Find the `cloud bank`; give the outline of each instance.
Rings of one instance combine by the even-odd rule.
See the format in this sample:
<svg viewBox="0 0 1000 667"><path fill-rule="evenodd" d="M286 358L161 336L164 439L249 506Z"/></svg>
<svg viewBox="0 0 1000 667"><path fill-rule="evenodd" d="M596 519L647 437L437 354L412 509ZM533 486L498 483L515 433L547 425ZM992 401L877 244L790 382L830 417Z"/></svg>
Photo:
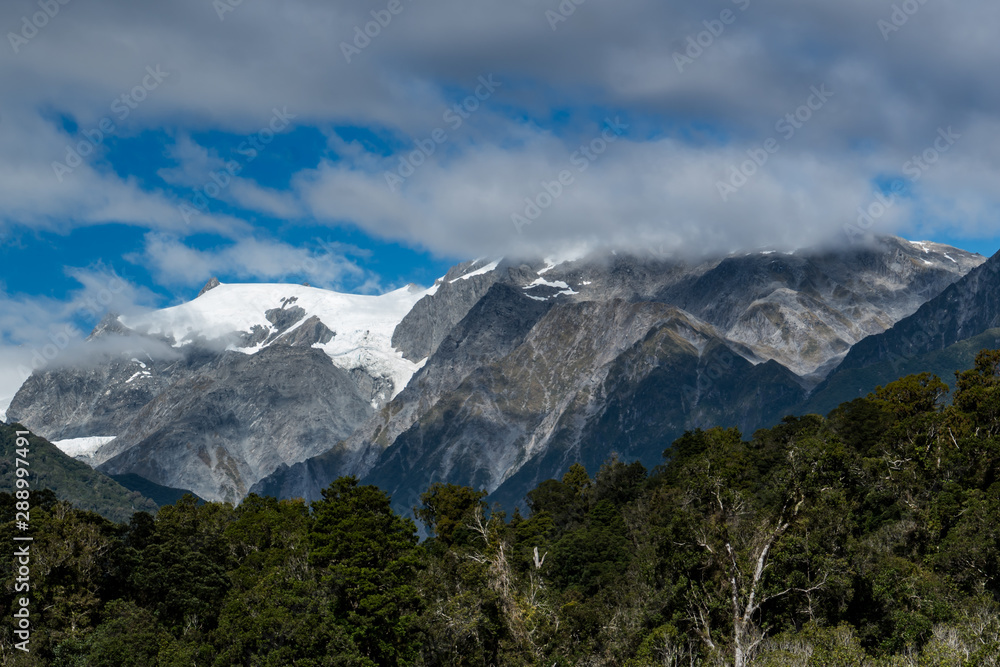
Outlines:
<svg viewBox="0 0 1000 667"><path fill-rule="evenodd" d="M0 195L5 203L2 225L57 229L113 221L137 225L177 239L206 230L249 244L255 213L297 219L324 226L354 225L370 234L451 255L543 251L562 244L663 246L683 251L726 251L735 247L808 244L844 238L844 230L892 179L906 184L906 194L878 223L878 232L989 234L997 228L998 88L989 84L1000 61L1000 50L989 29L1000 19L1000 7L984 0L963 3L919 2L744 0L714 3L625 0L618 2L363 2L209 3L198 0L158 3L99 0L64 5L26 40L37 3L11 2L0 8L0 26L10 31L0 83L19 94L4 103L0 135ZM270 188L237 175L224 196L245 215L200 215L191 223L178 214L178 188L195 187L227 159L192 135L216 130L249 135L265 127L275 108L292 110L297 125L317 128L327 137L329 154L294 169L287 188ZM115 137L166 128L173 133L172 167L161 171L162 189L110 168L100 145L60 182L51 165L111 118ZM942 129L962 138L913 179L903 166L930 149ZM447 135L400 184L386 181L440 129ZM364 145L337 132L345 126L363 126L392 139L389 150ZM599 154L601 135L617 120L628 128ZM512 217L549 201L555 200L519 231ZM751 162L770 138L779 142L765 164ZM568 169L574 180L556 195L553 184ZM593 146L585 171L573 155ZM747 181L724 197L719 184L742 182ZM812 95L817 88L830 92L820 104ZM71 133L59 117L71 118L78 128Z"/></svg>

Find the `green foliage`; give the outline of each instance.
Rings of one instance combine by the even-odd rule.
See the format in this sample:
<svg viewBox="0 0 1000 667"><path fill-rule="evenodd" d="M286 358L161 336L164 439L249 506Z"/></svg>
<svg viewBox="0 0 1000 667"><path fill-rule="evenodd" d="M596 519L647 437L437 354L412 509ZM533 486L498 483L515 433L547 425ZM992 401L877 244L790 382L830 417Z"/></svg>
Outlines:
<svg viewBox="0 0 1000 667"><path fill-rule="evenodd" d="M104 609L104 622L85 637L69 639L56 646L53 667L155 667L186 664L182 659L183 654L197 654L198 646L184 646L167 632L150 611L131 602L116 599Z"/></svg>
<svg viewBox="0 0 1000 667"><path fill-rule="evenodd" d="M477 491L472 488L440 483L434 483L428 490L420 496L422 506L415 510L415 516L426 525L428 529L441 544L450 547L458 545L469 545L474 537L468 526L477 509L485 510L483 499L488 493L484 490Z"/></svg>
<svg viewBox="0 0 1000 667"><path fill-rule="evenodd" d="M585 523L581 528L567 533L553 546L551 558L554 565L552 575L556 584L563 588L576 588L585 595L593 594L598 588L618 576L627 563L630 556L630 547L620 510L608 500L602 500L588 514Z"/></svg>
<svg viewBox="0 0 1000 667"><path fill-rule="evenodd" d="M269 570L258 578L252 588L228 596L222 610L215 639L220 649L212 664L221 667L242 664L253 664L262 667L283 667L287 665L300 665L304 667L333 667L371 664L362 658L348 636L348 632L328 613L329 597L312 578L301 578L287 569L278 567Z"/></svg>
<svg viewBox="0 0 1000 667"><path fill-rule="evenodd" d="M440 483L428 489L415 513L434 536L420 546L413 521L393 513L387 494L352 477L337 479L314 504L248 496L238 508L185 497L157 513L135 512L127 524L115 524L42 491L32 495L33 652L12 656L12 625L0 626L4 665L77 665L366 667L396 665L481 667L599 665L620 667L687 666L792 667L999 666L1000 658L1000 352L982 352L970 371L958 374L951 405L942 382L929 373L903 378L821 416L791 417L746 439L738 430L717 428L687 433L665 451L665 463L653 471L611 457L592 479L581 464L572 465L561 479L544 481L528 495L529 516L487 513L483 491ZM13 614L15 573L10 559L0 559L3 614ZM8 545L15 534L16 498L0 492L0 515Z"/></svg>
<svg viewBox="0 0 1000 667"><path fill-rule="evenodd" d="M409 519L400 517L392 511L390 498L375 486L360 486L355 477L339 478L322 493L323 499L312 504L313 522L309 536L310 564L323 570L321 581L330 590L331 610L338 619L342 619L352 641L373 665L410 664L417 654L414 629L420 604L419 594L413 584L420 563L415 524Z"/></svg>
<svg viewBox="0 0 1000 667"><path fill-rule="evenodd" d="M194 496L188 495L175 505L162 508L156 519L155 530L138 552L136 564L129 577L134 597L143 605L154 610L159 621L174 632L185 632L209 630L214 627L220 606L230 585L227 573L231 565L229 548L223 537L224 524L231 519L232 511L228 505L207 504L199 506Z"/></svg>
<svg viewBox="0 0 1000 667"><path fill-rule="evenodd" d="M929 373L923 373L919 375L905 377L884 387L880 386L875 389L873 402L897 421L936 411L942 399L949 391L948 386L937 377Z"/></svg>

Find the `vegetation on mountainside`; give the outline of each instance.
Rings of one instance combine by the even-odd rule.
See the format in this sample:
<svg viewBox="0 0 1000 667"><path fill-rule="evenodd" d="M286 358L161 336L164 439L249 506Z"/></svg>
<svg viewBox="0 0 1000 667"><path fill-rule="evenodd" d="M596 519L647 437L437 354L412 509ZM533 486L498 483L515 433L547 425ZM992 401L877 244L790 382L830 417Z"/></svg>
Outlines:
<svg viewBox="0 0 1000 667"><path fill-rule="evenodd" d="M28 434L31 454L29 460L32 476L32 488L52 490L59 498L71 498L75 506L81 509L93 511L111 520L125 522L137 511L155 512L158 505L140 492L127 488L82 462L68 456L48 441L33 434ZM26 430L18 424L6 425L0 423L0 479L7 480L3 487L8 490L13 486L17 432Z"/></svg>
<svg viewBox="0 0 1000 667"><path fill-rule="evenodd" d="M337 479L313 505L251 496L237 507L185 498L157 514L136 513L127 524L116 524L40 492L32 499L32 653L15 652L10 621L0 626L4 664L73 666L240 665L267 666L484 665L611 665L625 667L713 665L808 666L999 665L1000 646L1000 351L984 351L957 379L950 404L947 385L929 373L903 378L821 416L791 417L748 438L734 429L690 432L665 449L665 463L653 470L611 459L592 477L577 464L560 480L548 480L529 493L527 516L488 511L481 491L445 484L431 486L414 512L433 536L419 544L414 522L393 512L387 494L352 478ZM12 558L0 559L6 618L14 611ZM8 544L13 531L14 499L4 493L0 503Z"/></svg>

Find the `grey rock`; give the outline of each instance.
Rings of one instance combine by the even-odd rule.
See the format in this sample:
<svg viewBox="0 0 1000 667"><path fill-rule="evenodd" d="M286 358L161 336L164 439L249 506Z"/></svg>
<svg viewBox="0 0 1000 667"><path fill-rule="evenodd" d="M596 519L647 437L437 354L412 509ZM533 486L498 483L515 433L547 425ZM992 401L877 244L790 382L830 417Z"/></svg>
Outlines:
<svg viewBox="0 0 1000 667"><path fill-rule="evenodd" d="M364 480L387 489L400 509L418 503L420 493L435 481L444 481L486 489L497 501L518 503L537 482L563 472L572 462L581 461L593 471L613 454L654 464L667 446L686 429L709 423L754 428L801 400L805 392L795 375L775 362L755 366L727 347L714 327L663 303L615 301L555 304L511 353L475 371L455 390L444 395L431 410L387 448ZM707 375L724 358L729 367L715 378Z"/></svg>
<svg viewBox="0 0 1000 667"><path fill-rule="evenodd" d="M278 339L281 343L292 346L309 347L318 344L325 344L331 341L335 337L335 333L328 328L318 317L314 316L307 319L293 331L281 335Z"/></svg>
<svg viewBox="0 0 1000 667"><path fill-rule="evenodd" d="M122 326L113 316L109 316L96 327L83 348L66 351L72 357L56 359L57 364L33 373L18 390L8 411L9 418L20 422L52 441L92 436L115 436L122 432L140 410L174 382L196 372L214 358L215 352L196 346L186 349L183 354L174 350L155 337L138 335Z"/></svg>
<svg viewBox="0 0 1000 667"><path fill-rule="evenodd" d="M212 277L203 287L199 292L197 296L201 296L207 292L217 287L221 284L217 277Z"/></svg>
<svg viewBox="0 0 1000 667"><path fill-rule="evenodd" d="M87 344L106 356L34 374L15 398L9 414L35 424L48 437L120 436L97 452L108 471L140 474L162 485L192 489L205 498L237 501L250 491L313 499L337 476L354 473L395 493L397 507L411 505L432 480L484 487L505 502L516 502L527 488L578 460L593 468L613 454L654 464L672 439L688 428L721 424L751 430L780 418L867 336L883 333L985 260L945 246L882 239L872 245L833 252L754 253L694 263L651 255L587 257L553 266L541 261L503 260L492 271L486 259L457 266L398 324L391 341L408 360L426 362L394 400L391 381L360 368L341 370L312 345L330 341L338 334L288 299L265 314L270 325L179 348L156 336L137 337L112 316L100 324ZM973 272L964 284L983 283L980 296L954 295L969 315L955 318L955 337L995 321L987 303L993 274ZM123 349L154 349L139 367ZM252 356L224 350L229 345L263 348Z"/></svg>
<svg viewBox="0 0 1000 667"><path fill-rule="evenodd" d="M884 385L910 373L933 372L946 382L954 384L954 373L970 368L977 352L982 348L1000 348L1000 252L985 263L929 301L912 315L900 321L887 331L867 338L855 345L838 366L797 411L826 413L843 402L866 395L880 385Z"/></svg>
<svg viewBox="0 0 1000 667"><path fill-rule="evenodd" d="M462 320L471 309L506 272L502 266L491 272L463 279L461 276L476 270L488 262L481 261L461 264L451 269L445 277L439 280L439 287L436 293L425 297L418 302L397 327L392 338L392 346L403 353L404 358L416 362L430 357L455 325Z"/></svg>
<svg viewBox="0 0 1000 667"><path fill-rule="evenodd" d="M306 314L305 310L297 306L287 307L287 305L279 309L272 309L265 311L265 316L274 326L277 334L285 332L292 326L304 318Z"/></svg>
<svg viewBox="0 0 1000 667"><path fill-rule="evenodd" d="M913 315L898 322L886 332L862 341L846 357L837 371L866 366L898 357L912 356L943 349L960 341L974 337L987 330L1000 327L1000 252L966 276L920 307Z"/></svg>
<svg viewBox="0 0 1000 667"><path fill-rule="evenodd" d="M373 410L346 371L337 368L323 351L275 344L249 356L230 351L197 373L174 384L147 404L116 439L97 450L98 469L109 474L135 473L160 485L188 488L204 499L238 502L255 482L274 471L279 465L295 463L328 450L369 418Z"/></svg>
<svg viewBox="0 0 1000 667"><path fill-rule="evenodd" d="M348 474L365 475L375 463L382 451L435 405L441 396L456 389L473 371L514 350L534 326L554 304L534 301L524 296L519 289L503 284L494 284L486 294L440 344L425 367L419 371L401 393L338 447L335 453L288 467L281 467L269 478L254 488L253 492L263 494L271 493L292 494L286 497L318 498L320 490L338 476Z"/></svg>
<svg viewBox="0 0 1000 667"><path fill-rule="evenodd" d="M357 474L397 495L398 508L407 508L433 480L483 487L505 502L515 502L533 484L579 460L594 468L613 453L654 465L670 442L688 428L729 425L749 431L781 419L837 363L856 341L887 328L982 262L984 258L943 246L922 247L897 239L882 239L874 245L835 252L754 253L690 265L671 258L629 256L589 257L551 267L542 262L504 262L491 274L492 288L437 345L436 350L399 396L332 452L277 472L259 487L312 499L339 474ZM479 266L466 264L453 270L436 295L421 302L396 333L401 342L412 333L430 349L432 312L460 312L470 291L449 292L445 286ZM538 312L518 320L515 314L528 311L533 303Z"/></svg>

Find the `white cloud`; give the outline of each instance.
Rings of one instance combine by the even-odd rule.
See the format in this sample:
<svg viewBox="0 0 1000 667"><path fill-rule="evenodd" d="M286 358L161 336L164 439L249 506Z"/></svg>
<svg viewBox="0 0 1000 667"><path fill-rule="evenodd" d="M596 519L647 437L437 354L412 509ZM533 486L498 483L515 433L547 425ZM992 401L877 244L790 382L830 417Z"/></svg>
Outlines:
<svg viewBox="0 0 1000 667"><path fill-rule="evenodd" d="M204 130L256 132L275 106L292 108L298 123L325 128L354 124L381 127L400 137L424 137L441 123L442 110L491 72L506 85L397 196L379 183L384 164L356 151L298 176L300 199L239 178L225 193L225 201L270 216L295 219L305 208L334 223L356 222L373 234L423 245L438 252L483 253L510 246L576 241L613 245L623 237L696 249L734 243L821 241L871 195L871 179L897 167L943 125L997 124L1000 90L990 84L1000 62L1000 49L988 27L1000 20L1000 6L993 2L927 3L886 41L876 22L889 17L893 6L856 0L835 3L745 0L709 7L694 0L667 3L645 0L581 4L555 31L545 15L558 2L446 1L410 4L348 65L341 49L379 6L296 0L280 3L243 3L221 21L209 2L189 0L155 4L97 0L68 6L15 55L0 60L0 85L19 94L6 100L0 132L0 196L6 202L1 224L54 228L119 221L178 236L209 229L236 239L250 236L252 225L237 219L203 216L187 227L170 197L110 172L98 154L59 185L51 175L51 162L63 156L69 136L55 125L54 112L68 113L88 130L109 114L114 100L141 82L148 66L161 66L169 75L116 130L130 136L147 129L167 129L180 139L170 150L180 165L160 173L172 183L194 185L219 158L187 137ZM607 109L634 118L635 132L595 167L593 182L567 196L516 243L499 231L513 206L597 128L592 109ZM949 166L920 184L919 197L933 212L931 230L995 231L996 188L975 174L985 157L966 148L948 156ZM837 91L834 100L750 185L736 206L721 206L707 189L739 154L773 134L775 121L801 104L810 87L822 83ZM673 58L725 8L737 18L681 73ZM571 109L575 114L558 141L521 120L526 116L549 117L554 109ZM9 2L0 7L0 26L17 27L27 6ZM967 174L960 202L943 185L949 174Z"/></svg>
<svg viewBox="0 0 1000 667"><path fill-rule="evenodd" d="M0 412L5 412L17 390L33 369L39 369L66 362L76 351L95 325L109 311L126 314L148 310L155 300L154 295L146 289L134 284L102 266L85 268L67 267L66 273L81 285L70 293L65 300L32 295L0 293Z"/></svg>
<svg viewBox="0 0 1000 667"><path fill-rule="evenodd" d="M158 170L158 176L169 184L196 187L204 185L207 173L219 169L224 169L225 161L217 155L212 153L205 147L197 143L189 135L183 134L167 149L167 155L178 163L175 167L165 168Z"/></svg>
<svg viewBox="0 0 1000 667"><path fill-rule="evenodd" d="M544 12L558 8L557 0L441 0L411 3L348 65L341 50L380 3L244 2L222 18L207 0L138 3L127 0L90 0L68 4L36 36L0 58L0 88L8 92L0 111L0 238L17 228L61 231L116 221L150 230L141 260L164 285L188 287L218 273L249 280L280 280L295 275L330 288L349 283L377 292L379 281L337 250L297 248L270 240L248 220L260 214L279 219L314 218L327 225L356 224L370 234L456 255L544 252L563 246L651 247L688 254L747 246L800 246L843 237L842 229L871 198L875 178L898 178L905 162L931 144L939 128L953 126L963 139L911 185L911 193L878 222L877 232L905 231L929 239L945 233L997 235L1000 206L1000 88L992 84L1000 59L994 27L1000 22L1000 4L987 0L928 2L885 40L877 22L891 17L892 4L858 0L741 0L710 7L697 0L586 2L554 30ZM108 136L61 181L52 166L110 117L115 137L136 137L150 129L177 138L166 149L177 165L159 172L170 186L197 188L222 161L205 140L213 131L244 135L258 131L277 107L289 107L298 124L320 128L338 159L293 166L289 192L239 177L219 197L248 211L251 215L202 215L185 222L174 197L107 163ZM396 193L387 188L383 172L398 166L399 156L385 158L337 135L334 129L362 125L409 145L443 125L443 111L476 87L478 78L492 73L504 84ZM79 293L64 301L0 294L0 365L11 364L73 319ZM509 217L565 169L576 147L595 138L606 114L621 114L634 126L519 235ZM800 106L811 87L824 84L836 94L728 203L721 200L714 184L774 132L776 120ZM681 73L673 58L725 8L737 18ZM0 33L17 32L34 3L0 2ZM158 67L166 76L122 117L121 104L149 74ZM181 239L206 231L230 240L215 250L194 250ZM120 309L149 300L137 290L118 299ZM62 115L80 125L74 136L63 127ZM87 293L101 286L80 273Z"/></svg>
<svg viewBox="0 0 1000 667"><path fill-rule="evenodd" d="M216 249L200 250L188 246L176 238L153 234L147 236L144 253L129 259L147 266L161 284L176 286L203 283L214 276L230 280L279 281L303 277L311 284L320 287L335 289L347 282L364 283L371 288L373 278L357 265L335 249L320 248L316 251L279 242L246 238Z"/></svg>

